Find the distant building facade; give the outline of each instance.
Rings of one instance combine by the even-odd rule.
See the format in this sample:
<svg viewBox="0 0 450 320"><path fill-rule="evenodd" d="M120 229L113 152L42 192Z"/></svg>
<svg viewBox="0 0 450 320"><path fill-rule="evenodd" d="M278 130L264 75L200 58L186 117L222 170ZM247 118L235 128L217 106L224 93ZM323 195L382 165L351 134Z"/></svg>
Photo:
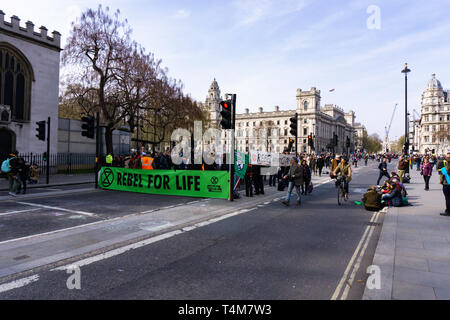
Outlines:
<svg viewBox="0 0 450 320"><path fill-rule="evenodd" d="M36 122L46 120L51 116L50 141L50 153L57 153L58 104L60 57L60 44L61 34L53 30L51 38L48 34L48 30L43 26L39 28L39 32L35 32L33 22L27 21L24 27L20 26L20 19L16 16L12 16L10 22L5 21L5 13L0 10L0 142L0 153L4 154L12 151L42 153L46 151L47 145L45 141L38 140L36 136Z"/></svg>
<svg viewBox="0 0 450 320"><path fill-rule="evenodd" d="M244 113L236 115L236 149L243 152L254 150L282 153L289 144L289 138L293 138L290 132L290 119L298 112L298 151L305 153L313 152L318 153L332 151L339 153L353 152L359 146L356 142L357 133L362 135L363 126L355 123L355 115L353 111L346 112L340 107L328 104L323 107L320 106L321 99L320 91L313 87L308 91L297 90L297 106L291 110L282 110L276 105L273 111L265 112L261 106L256 113L250 113L247 107ZM215 78L209 89L207 98L205 103L210 113L211 127L219 127L220 117L220 103L222 99L217 82ZM314 151L308 145L308 135L313 136L314 146ZM337 146L332 145L333 134L337 134L338 140ZM226 132L222 136L222 143L226 150ZM346 146L347 136L350 142L350 148Z"/></svg>
<svg viewBox="0 0 450 320"><path fill-rule="evenodd" d="M435 153L442 154L449 152L450 148L450 90L444 90L440 81L437 79L435 74L433 74L432 79L428 81L427 86L422 96L421 118L417 133L418 136L414 138L418 141L419 151L421 154L435 150Z"/></svg>

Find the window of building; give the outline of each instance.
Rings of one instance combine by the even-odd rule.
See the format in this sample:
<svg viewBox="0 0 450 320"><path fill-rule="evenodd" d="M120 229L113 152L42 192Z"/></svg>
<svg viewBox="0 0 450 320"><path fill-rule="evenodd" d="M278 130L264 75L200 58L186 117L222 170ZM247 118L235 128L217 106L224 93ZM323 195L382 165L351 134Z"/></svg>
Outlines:
<svg viewBox="0 0 450 320"><path fill-rule="evenodd" d="M253 126L256 126L256 122L253 122Z"/></svg>
<svg viewBox="0 0 450 320"><path fill-rule="evenodd" d="M29 120L30 110L31 86L33 75L30 64L20 51L13 47L7 44L0 44L0 104L11 106L11 116L12 120Z"/></svg>
<svg viewBox="0 0 450 320"><path fill-rule="evenodd" d="M285 119L285 125L289 124L288 123L287 119L286 121Z"/></svg>
<svg viewBox="0 0 450 320"><path fill-rule="evenodd" d="M278 119L277 124L278 125L280 125L280 121Z"/></svg>
<svg viewBox="0 0 450 320"><path fill-rule="evenodd" d="M308 108L308 102L306 101L304 101L304 110L306 111Z"/></svg>
<svg viewBox="0 0 450 320"><path fill-rule="evenodd" d="M284 136L287 136L288 134L288 130L286 129L284 129Z"/></svg>
<svg viewBox="0 0 450 320"><path fill-rule="evenodd" d="M304 128L303 131L303 135L307 135L307 128Z"/></svg>

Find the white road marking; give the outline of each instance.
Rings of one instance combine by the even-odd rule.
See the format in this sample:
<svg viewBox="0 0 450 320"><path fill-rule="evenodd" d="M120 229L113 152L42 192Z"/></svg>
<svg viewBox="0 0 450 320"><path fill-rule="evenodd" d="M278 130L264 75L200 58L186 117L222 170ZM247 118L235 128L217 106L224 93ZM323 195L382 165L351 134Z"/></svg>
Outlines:
<svg viewBox="0 0 450 320"><path fill-rule="evenodd" d="M91 257L63 266L50 270L51 271L57 271L66 270L75 266L80 267L84 266L106 259L119 255L127 251L145 246L156 242L162 240L193 230L197 228L205 226L230 217L255 210L257 208L252 208L250 209L244 209L228 214L215 218L192 225L184 228L172 231L135 243L119 248L110 251Z"/></svg>
<svg viewBox="0 0 450 320"><path fill-rule="evenodd" d="M0 286L0 293L10 291L10 290L18 288L23 287L31 283L35 282L39 280L39 274L38 276L37 274L32 276L16 280L8 283L2 284Z"/></svg>
<svg viewBox="0 0 450 320"><path fill-rule="evenodd" d="M13 211L2 213L0 213L0 216L4 216L14 214L28 212L34 211L41 210L40 208L35 208L37 209L31 209L23 210Z"/></svg>
<svg viewBox="0 0 450 320"><path fill-rule="evenodd" d="M84 215L92 217L97 217L97 215L96 214L82 211L68 209L57 207L49 206L40 204L24 202L17 202L17 203L26 205L38 207L48 209L63 211L72 213Z"/></svg>
<svg viewBox="0 0 450 320"><path fill-rule="evenodd" d="M352 257L349 262L345 271L333 295L331 299L332 300L337 300L338 296L347 280L348 276L349 273L357 257L361 247L362 247L367 235L372 227L373 226L367 226L363 235ZM372 217L370 221L372 223L378 215L380 213L376 212L372 215Z"/></svg>
<svg viewBox="0 0 450 320"><path fill-rule="evenodd" d="M346 300L350 288L355 278L356 274L359 269L361 262L371 238L373 232L375 228L374 226L370 226L370 231L365 242L364 246L359 255L358 259L355 264L352 272L347 282L348 285L346 286L344 291L341 297L341 300ZM379 215L378 213L373 223L376 223Z"/></svg>

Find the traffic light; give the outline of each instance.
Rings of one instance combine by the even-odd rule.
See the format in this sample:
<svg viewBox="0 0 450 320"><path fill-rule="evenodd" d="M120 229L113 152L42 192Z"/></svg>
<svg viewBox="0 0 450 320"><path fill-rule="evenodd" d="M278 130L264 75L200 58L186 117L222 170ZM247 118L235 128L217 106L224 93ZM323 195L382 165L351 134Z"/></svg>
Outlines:
<svg viewBox="0 0 450 320"><path fill-rule="evenodd" d="M43 155L43 161L46 162L48 158L47 153L48 152L44 152Z"/></svg>
<svg viewBox="0 0 450 320"><path fill-rule="evenodd" d="M289 138L289 142L287 150L287 152L291 152L292 148L293 148L294 140L295 139Z"/></svg>
<svg viewBox="0 0 450 320"><path fill-rule="evenodd" d="M308 135L308 146L312 146L313 141L312 140L312 135Z"/></svg>
<svg viewBox="0 0 450 320"><path fill-rule="evenodd" d="M297 137L297 127L298 119L298 115L296 112L295 117L290 118L290 128L291 128L290 132L293 136Z"/></svg>
<svg viewBox="0 0 450 320"><path fill-rule="evenodd" d="M86 117L82 117L82 123L83 121L82 128L82 136L84 136L93 139L95 135L95 120L93 116L88 116Z"/></svg>
<svg viewBox="0 0 450 320"><path fill-rule="evenodd" d="M222 118L220 124L223 129L232 129L232 118L231 101L229 100L225 100L227 101L221 101L220 103L221 109L220 114Z"/></svg>
<svg viewBox="0 0 450 320"><path fill-rule="evenodd" d="M45 133L46 121L38 121L40 122L35 122L37 123L37 127L36 130L38 133L37 132L36 137L40 140L45 141Z"/></svg>

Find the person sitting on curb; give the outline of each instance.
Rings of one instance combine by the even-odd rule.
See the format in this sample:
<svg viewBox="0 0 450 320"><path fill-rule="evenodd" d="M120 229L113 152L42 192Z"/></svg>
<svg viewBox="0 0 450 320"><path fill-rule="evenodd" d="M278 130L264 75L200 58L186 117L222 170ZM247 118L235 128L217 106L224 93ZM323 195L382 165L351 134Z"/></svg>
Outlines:
<svg viewBox="0 0 450 320"><path fill-rule="evenodd" d="M382 200L387 201L389 200L391 205L395 207L399 207L403 206L403 201L401 193L398 189L395 182L391 181L387 181L388 187L388 193L382 196Z"/></svg>
<svg viewBox="0 0 450 320"><path fill-rule="evenodd" d="M364 205L366 210L369 211L375 212L380 211L383 207L382 203L381 202L382 198L380 193L377 192L377 188L375 186L371 186L364 195L362 199L362 201Z"/></svg>

